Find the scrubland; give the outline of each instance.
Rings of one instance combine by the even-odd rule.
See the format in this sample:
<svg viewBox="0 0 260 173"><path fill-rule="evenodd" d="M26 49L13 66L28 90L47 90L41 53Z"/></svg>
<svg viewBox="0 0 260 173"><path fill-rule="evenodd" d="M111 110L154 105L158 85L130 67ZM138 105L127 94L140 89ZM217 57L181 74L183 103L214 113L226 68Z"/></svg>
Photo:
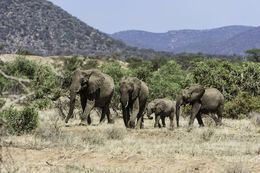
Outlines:
<svg viewBox="0 0 260 173"><path fill-rule="evenodd" d="M104 60L87 57L50 57L26 56L26 59L16 59L17 55L0 55L0 68L8 75L31 80L26 86L26 90L18 83L5 78L0 75L0 87L1 91L0 108L23 96L32 91L34 95L15 104L13 108L19 110L30 105L29 114L37 118L33 125L29 123L30 131L10 133L6 131L6 126L20 124L21 118L8 119L8 123L2 121L1 117L17 116L15 110L0 116L0 168L1 172L35 173L56 172L133 173L153 172L200 173L239 173L260 172L260 117L257 113L247 114L251 110L260 110L259 83L259 67L257 63L245 62L239 62L234 65L228 61L194 59L188 63L180 61L168 60L161 58L146 61L136 58L121 61L113 59ZM169 120L167 119L167 128L153 128L154 120L144 119L144 129L138 130L125 128L118 105L119 101L119 95L117 91L120 79L124 76L135 76L147 82L150 91L149 100L160 97L169 97L173 100L181 88L196 83L206 86L215 86L224 92L226 101L222 126L216 126L213 120L207 116L202 117L206 127L199 127L196 121L191 132L187 127L189 117L184 115L189 112L189 108L185 108L184 113L180 120L180 127L176 129L176 121L174 130L169 130ZM92 110L91 115L93 122L90 126L79 126L79 115L81 111L78 101L75 112L75 117L66 125L61 114L61 110L57 108L57 104L60 99L65 113L68 108L67 89L68 85L66 81L74 70L79 67L84 69L93 68L98 68L102 71L112 76L115 82L116 91L110 107L118 109L118 114L113 114L115 121L114 125L105 123L98 125L99 115L98 111ZM183 69L183 64L191 64L187 69ZM228 78L230 83L224 81ZM177 63L183 62L182 66Z"/></svg>

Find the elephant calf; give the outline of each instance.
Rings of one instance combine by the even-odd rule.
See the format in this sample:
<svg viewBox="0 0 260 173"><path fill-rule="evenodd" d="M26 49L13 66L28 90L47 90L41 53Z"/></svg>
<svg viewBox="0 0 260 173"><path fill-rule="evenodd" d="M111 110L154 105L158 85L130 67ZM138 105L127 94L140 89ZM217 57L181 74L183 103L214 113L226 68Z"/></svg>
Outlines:
<svg viewBox="0 0 260 173"><path fill-rule="evenodd" d="M165 121L165 117L169 117L170 121L170 129L173 129L174 126L173 121L174 116L175 112L176 102L168 99L166 98L162 98L164 99L156 99L150 102L147 107L147 115L149 119L152 119L151 114L154 113L155 115L155 122L154 127L161 127L159 120L161 119L163 127L166 127Z"/></svg>

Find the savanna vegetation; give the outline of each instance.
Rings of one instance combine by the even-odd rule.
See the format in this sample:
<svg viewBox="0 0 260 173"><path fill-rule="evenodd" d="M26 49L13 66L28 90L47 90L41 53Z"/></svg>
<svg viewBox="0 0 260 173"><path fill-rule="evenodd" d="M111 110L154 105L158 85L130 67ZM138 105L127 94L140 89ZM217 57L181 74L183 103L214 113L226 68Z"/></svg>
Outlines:
<svg viewBox="0 0 260 173"><path fill-rule="evenodd" d="M168 157L173 154L177 158L198 157L204 152L205 156L210 156L212 150L221 158L225 156L225 161L233 161L236 154L258 157L260 152L258 146L253 146L255 139L246 138L253 143L247 145L245 151L233 150L226 154L229 148L224 148L222 152L220 147L216 147L221 139L221 145L231 147L227 142L231 140L236 141L240 137L235 135L231 137L226 134L225 138L220 138L227 132L214 130L212 121L206 120L208 128L193 131L189 133L182 130L188 120L183 116L182 127L170 133L166 130L159 132L154 129L146 129L136 133L125 129L120 118L115 122L122 125L104 125L97 127L93 126L88 128L91 133L84 134L79 126L72 134L66 133L66 127L62 125L64 116L63 111L68 110L68 91L71 81L71 76L76 68L86 69L96 68L109 75L115 80L115 92L112 101L111 107L116 111L120 110L119 102L119 83L123 76L134 76L146 82L149 89L149 98L148 102L156 98L168 98L174 100L182 88L194 85L201 85L207 87L214 87L221 91L225 97L224 124L241 130L238 135L246 135L246 128L251 135L254 127L258 128L260 124L260 117L252 116L252 112L260 112L260 90L259 86L260 76L260 62L251 61L250 54L248 60L226 60L222 58L211 59L203 55L191 55L183 54L173 58L167 58L159 57L147 60L137 57L128 58L120 61L117 54L106 58L89 56L57 57L53 58L54 62L50 65L38 63L30 60L23 55L18 56L14 61L0 62L1 73L0 78L0 90L1 94L0 105L0 118L1 136L11 134L4 143L5 146L15 146L19 143L12 135L33 135L33 139L25 138L30 143L23 147L39 149L49 147L53 148L57 146L83 148L89 152L93 151L102 152L110 150L112 154L120 157L120 153L125 156L138 154L143 157L150 157L159 156L161 145L165 146L164 153ZM68 171L77 171L102 172L105 170L97 170L69 165ZM58 167L50 170L64 172L68 167ZM56 108L59 113L47 115L48 111ZM226 172L244 168L230 167ZM191 139L194 143L192 149L187 145ZM152 150L142 148L142 144L150 146ZM171 140L178 141L183 138L184 143L176 143ZM184 111L189 114L190 107L186 107ZM208 148L209 141L214 148ZM249 125L248 117L254 125ZM79 100L75 105L80 108ZM152 138L144 137L147 133ZM111 148L117 144L118 149ZM6 141L17 141L11 144ZM72 135L80 131L80 135ZM185 145L187 149L183 149L181 145ZM106 172L116 172L112 169ZM233 126L232 121L238 123ZM196 148L197 144L203 148ZM164 136L158 140L159 135ZM196 136L193 140L190 136ZM41 115L46 115L45 119ZM240 146L236 142L235 146Z"/></svg>

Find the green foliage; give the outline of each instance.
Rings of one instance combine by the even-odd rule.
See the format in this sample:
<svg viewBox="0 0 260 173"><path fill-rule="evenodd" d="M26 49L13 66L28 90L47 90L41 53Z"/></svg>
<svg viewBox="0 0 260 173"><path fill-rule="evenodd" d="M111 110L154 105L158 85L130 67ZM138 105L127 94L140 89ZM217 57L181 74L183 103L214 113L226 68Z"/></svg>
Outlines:
<svg viewBox="0 0 260 173"><path fill-rule="evenodd" d="M145 82L147 82L147 80L151 75L152 77L152 66L151 62L147 61L144 62L137 67L133 69L130 69L128 73L130 75L128 76L136 77L141 80Z"/></svg>
<svg viewBox="0 0 260 173"><path fill-rule="evenodd" d="M37 99L36 102L36 107L41 110L49 108L52 108L53 106L52 101L50 99L44 98L42 99Z"/></svg>
<svg viewBox="0 0 260 173"><path fill-rule="evenodd" d="M0 108L4 106L6 102L4 99L0 99Z"/></svg>
<svg viewBox="0 0 260 173"><path fill-rule="evenodd" d="M260 49L253 48L255 49L250 49L245 51L245 53L246 53L250 54L251 55L247 57L248 60L256 62L260 62Z"/></svg>
<svg viewBox="0 0 260 173"><path fill-rule="evenodd" d="M179 65L174 61L168 61L165 65L160 68L159 70L152 73L147 80L147 82L149 89L150 100L154 100L152 99L167 97L171 99L174 99L181 89L192 84L193 83L192 78L191 76L186 73L188 72L183 71Z"/></svg>
<svg viewBox="0 0 260 173"><path fill-rule="evenodd" d="M7 110L5 110L0 113L0 117L2 117L6 119L7 121L7 126L9 127L9 131L14 134L20 134L29 132L33 130L37 127L38 123L38 113L36 109L32 106L27 106L29 107L24 107L24 109L20 111L17 110L13 108L12 107Z"/></svg>
<svg viewBox="0 0 260 173"><path fill-rule="evenodd" d="M136 68L140 66L144 63L144 60L142 58L138 57L130 57L132 58L128 58L127 57L126 62L128 62L128 66L131 70L132 69Z"/></svg>
<svg viewBox="0 0 260 173"><path fill-rule="evenodd" d="M61 88L61 80L50 66L46 65L39 65L34 62L24 58L18 58L11 62L4 65L3 67L3 71L9 75L12 76L19 77L32 80L31 81L30 83L27 87L31 90L35 90L36 95L36 99L41 99L43 98L55 100L59 98L63 93L62 89ZM5 79L3 76L0 76L0 90L3 91L10 91L15 90L15 91L19 90L23 91L22 87L21 86L17 81Z"/></svg>
<svg viewBox="0 0 260 173"><path fill-rule="evenodd" d="M118 106L120 97L119 92L119 84L122 78L127 75L127 70L123 69L119 63L115 61L116 62L104 62L100 68L100 69L102 72L107 74L113 78L115 85L115 91L112 100L112 105L113 107L117 107Z"/></svg>
<svg viewBox="0 0 260 173"><path fill-rule="evenodd" d="M16 60L6 64L4 71L9 75L20 77L31 79L33 79L37 70L38 66L35 62L29 60L23 57L17 57Z"/></svg>
<svg viewBox="0 0 260 173"><path fill-rule="evenodd" d="M40 65L42 66L38 66L38 68L35 74L33 82L36 89L36 98L42 98L47 95L51 95L51 99L57 100L55 99L59 98L62 94L61 88L61 82L54 72L50 66L44 65Z"/></svg>
<svg viewBox="0 0 260 173"><path fill-rule="evenodd" d="M16 52L16 54L21 55L28 55L39 56L41 55L33 53L28 50L24 50L20 49Z"/></svg>
<svg viewBox="0 0 260 173"><path fill-rule="evenodd" d="M188 69L192 69L193 67L196 62L202 62L206 59L205 58L204 56L199 54L197 55L193 54L195 55L191 54L180 54L175 58L173 59L180 65L182 69L186 70Z"/></svg>
<svg viewBox="0 0 260 173"><path fill-rule="evenodd" d="M98 67L98 62L95 60L90 60L88 61L87 62L87 63L83 65L82 64L82 69L86 70L96 68Z"/></svg>
<svg viewBox="0 0 260 173"><path fill-rule="evenodd" d="M257 63L248 62L236 63L232 63L229 61L225 61L219 62L216 60L209 60L202 62L196 63L193 72L194 79L196 83L198 83L203 86L208 87L214 87L221 91L226 99L229 100L233 99L238 93L244 91L249 93L254 96L260 95L259 85L260 77L260 65Z"/></svg>
<svg viewBox="0 0 260 173"><path fill-rule="evenodd" d="M61 59L65 59L64 64L64 73L63 71L64 80L62 86L64 88L69 88L70 84L71 84L72 78L71 78L73 73L75 70L83 65L83 60L77 56L73 56L72 58L67 58L61 57Z"/></svg>
<svg viewBox="0 0 260 173"><path fill-rule="evenodd" d="M150 61L152 65L152 71L156 71L162 66L166 64L169 60L169 59L162 57L158 57L156 58L152 58Z"/></svg>
<svg viewBox="0 0 260 173"><path fill-rule="evenodd" d="M225 105L223 116L229 118L237 118L241 119L246 117L245 115L254 110L255 111L260 111L260 96L256 97L252 97L249 93L245 92L241 92L232 100L227 102Z"/></svg>

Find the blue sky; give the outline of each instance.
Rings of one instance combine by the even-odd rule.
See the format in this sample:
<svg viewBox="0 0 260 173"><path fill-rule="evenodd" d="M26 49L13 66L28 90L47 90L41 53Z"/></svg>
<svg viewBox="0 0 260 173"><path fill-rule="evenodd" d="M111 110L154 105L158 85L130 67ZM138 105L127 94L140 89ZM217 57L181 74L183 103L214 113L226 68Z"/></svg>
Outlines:
<svg viewBox="0 0 260 173"><path fill-rule="evenodd" d="M113 33L118 31L135 29L138 30L143 30L153 32L166 32L170 30L187 29L207 29L231 25L241 25L260 26L260 0L49 0L64 9L74 16L80 19L89 25L105 33Z"/></svg>

